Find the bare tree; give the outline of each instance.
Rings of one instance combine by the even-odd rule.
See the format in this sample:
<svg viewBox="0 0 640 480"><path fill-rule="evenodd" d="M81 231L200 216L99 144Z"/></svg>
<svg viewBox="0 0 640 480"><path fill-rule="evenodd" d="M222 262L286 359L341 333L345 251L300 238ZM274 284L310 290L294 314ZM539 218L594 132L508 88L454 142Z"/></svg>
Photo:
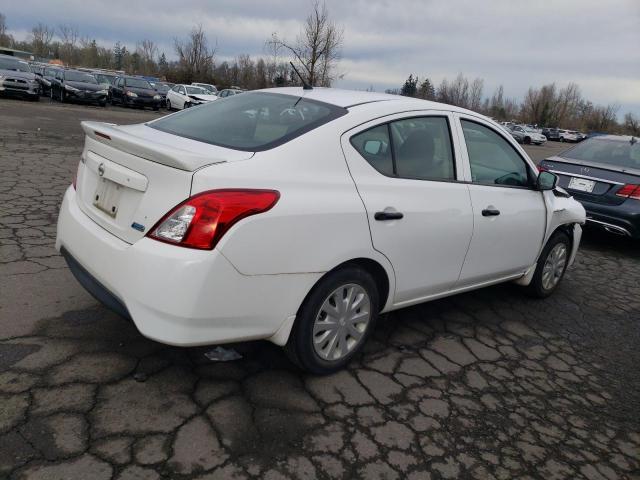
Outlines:
<svg viewBox="0 0 640 480"><path fill-rule="evenodd" d="M0 13L0 39L3 39L6 35L6 17L4 14Z"/></svg>
<svg viewBox="0 0 640 480"><path fill-rule="evenodd" d="M179 59L180 67L182 71L183 81L203 80L211 77L213 68L216 49L215 47L209 47L207 38L201 24L192 29L187 40L174 39L174 47Z"/></svg>
<svg viewBox="0 0 640 480"><path fill-rule="evenodd" d="M638 136L640 135L640 119L630 112L627 112L624 117L624 127L627 133L631 135Z"/></svg>
<svg viewBox="0 0 640 480"><path fill-rule="evenodd" d="M301 72L308 84L313 85L329 86L339 75L337 71L337 64L340 58L343 39L343 29L339 27L331 20L325 3L320 4L319 0L314 0L312 4L312 11L307 17L304 25L295 42L291 43L274 32L267 44L274 51L278 53L283 49L298 64L302 67Z"/></svg>
<svg viewBox="0 0 640 480"><path fill-rule="evenodd" d="M54 34L54 30L48 26L41 23L37 23L39 24L32 28L32 43L35 54L39 56L47 56L49 52L49 46Z"/></svg>
<svg viewBox="0 0 640 480"><path fill-rule="evenodd" d="M471 84L470 88L469 99L469 103L468 108L475 111L479 111L481 109L484 83L483 79L477 77Z"/></svg>
<svg viewBox="0 0 640 480"><path fill-rule="evenodd" d="M148 39L145 39L140 42L137 45L136 51L140 57L141 67L145 74L151 74L156 70L156 66L155 59L157 55L158 49L154 42Z"/></svg>
<svg viewBox="0 0 640 480"><path fill-rule="evenodd" d="M58 26L58 34L61 40L60 53L61 60L67 64L74 63L74 58L73 58L76 46L79 36L78 28L74 26L66 24L62 24Z"/></svg>

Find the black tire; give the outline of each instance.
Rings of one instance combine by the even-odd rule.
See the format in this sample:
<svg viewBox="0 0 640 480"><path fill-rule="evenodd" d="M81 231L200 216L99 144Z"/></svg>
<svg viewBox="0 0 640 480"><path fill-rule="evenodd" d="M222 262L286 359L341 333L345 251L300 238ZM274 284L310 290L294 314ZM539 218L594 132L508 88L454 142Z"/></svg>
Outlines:
<svg viewBox="0 0 640 480"><path fill-rule="evenodd" d="M531 144L531 138L529 137L525 137L524 140L524 144L528 145Z"/></svg>
<svg viewBox="0 0 640 480"><path fill-rule="evenodd" d="M159 106L153 106L153 111L157 111L159 110Z"/></svg>
<svg viewBox="0 0 640 480"><path fill-rule="evenodd" d="M560 284L565 274L571 252L571 240L564 232L556 231L550 238L541 253L537 263L535 272L532 281L526 288L527 294L535 298L545 298L551 295ZM550 288L545 287L543 280L543 271L548 257L550 253L558 244L564 244L565 248L565 263L560 276L555 284Z"/></svg>
<svg viewBox="0 0 640 480"><path fill-rule="evenodd" d="M60 88L60 91L59 100L61 103L65 103L66 99L63 88Z"/></svg>
<svg viewBox="0 0 640 480"><path fill-rule="evenodd" d="M565 141L564 137L560 137L559 140L561 142L565 142Z"/></svg>
<svg viewBox="0 0 640 480"><path fill-rule="evenodd" d="M166 109L167 111L171 111L171 103L169 99L167 99L166 102Z"/></svg>
<svg viewBox="0 0 640 480"><path fill-rule="evenodd" d="M373 277L366 271L356 266L347 266L328 273L317 283L305 299L297 313L295 322L288 341L285 347L285 351L290 360L302 369L312 373L322 375L331 373L341 369L350 362L352 358L360 352L374 328L379 314L379 293ZM313 329L316 318L320 313L321 308L326 299L337 289L346 284L355 284L365 290L369 298L370 318L360 340L347 354L336 360L326 360L320 357L316 352L313 345Z"/></svg>
<svg viewBox="0 0 640 480"><path fill-rule="evenodd" d="M106 107L107 102L105 101L101 101L103 102L99 102L99 106L102 107Z"/></svg>

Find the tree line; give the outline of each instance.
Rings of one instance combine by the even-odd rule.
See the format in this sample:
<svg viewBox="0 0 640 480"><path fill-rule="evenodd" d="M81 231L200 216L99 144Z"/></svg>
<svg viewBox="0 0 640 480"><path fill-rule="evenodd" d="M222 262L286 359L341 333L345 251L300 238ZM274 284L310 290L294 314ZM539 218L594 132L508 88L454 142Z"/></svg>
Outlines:
<svg viewBox="0 0 640 480"><path fill-rule="evenodd" d="M157 44L149 39L140 40L133 49L117 41L112 48L98 45L96 40L81 34L76 26L68 24L52 26L40 22L32 28L29 37L22 41L15 40L8 32L6 16L0 13L0 45L31 52L39 60L60 60L64 65L124 71L128 74L158 76L175 83L190 83L194 81L215 84L222 87L235 86L251 89L302 84L302 80L311 85L330 86L334 80L340 76L337 65L342 50L343 30L331 19L326 4L316 0L311 3L311 10L297 36L291 40L275 32L265 42L265 56L238 55L232 60L218 60L218 42L210 42L201 24L197 25L183 38L173 38L174 59L169 60L165 52L160 52ZM290 60L296 65L302 79L291 69Z"/></svg>
<svg viewBox="0 0 640 480"><path fill-rule="evenodd" d="M540 88L530 87L521 101L505 96L503 85L498 86L491 96L483 96L484 80L480 78L468 79L461 72L452 81L446 78L436 87L428 77L421 79L411 74L400 88L388 89L388 93L430 100L457 106L481 113L500 121L514 121L544 127L555 127L593 132L625 133L631 135L640 135L640 119L630 112L625 114L621 123L617 121L619 106L614 104L604 106L595 104L582 96L578 84L571 83L561 88L554 83L544 85Z"/></svg>

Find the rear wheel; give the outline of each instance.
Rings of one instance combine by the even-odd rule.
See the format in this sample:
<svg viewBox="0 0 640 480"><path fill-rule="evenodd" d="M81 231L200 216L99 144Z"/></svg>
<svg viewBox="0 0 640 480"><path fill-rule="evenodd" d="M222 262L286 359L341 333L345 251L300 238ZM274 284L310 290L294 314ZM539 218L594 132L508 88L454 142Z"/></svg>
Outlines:
<svg viewBox="0 0 640 480"><path fill-rule="evenodd" d="M527 287L527 293L534 297L541 298L545 298L552 294L558 286L564 276L568 263L570 252L571 242L568 236L562 232L555 232L548 241L538 260L535 273L531 282Z"/></svg>
<svg viewBox="0 0 640 480"><path fill-rule="evenodd" d="M307 297L298 311L295 323L285 350L291 360L303 369L316 374L327 374L343 368L361 349L373 329L378 316L379 296L375 281L369 273L357 266L350 266L331 272L323 277Z"/></svg>
<svg viewBox="0 0 640 480"><path fill-rule="evenodd" d="M171 111L171 103L169 99L167 99L166 102L166 107L167 111Z"/></svg>
<svg viewBox="0 0 640 480"><path fill-rule="evenodd" d="M524 144L531 144L531 138L529 137L525 137L524 140Z"/></svg>
<svg viewBox="0 0 640 480"><path fill-rule="evenodd" d="M560 137L559 140L561 142L565 142L565 141L564 137Z"/></svg>

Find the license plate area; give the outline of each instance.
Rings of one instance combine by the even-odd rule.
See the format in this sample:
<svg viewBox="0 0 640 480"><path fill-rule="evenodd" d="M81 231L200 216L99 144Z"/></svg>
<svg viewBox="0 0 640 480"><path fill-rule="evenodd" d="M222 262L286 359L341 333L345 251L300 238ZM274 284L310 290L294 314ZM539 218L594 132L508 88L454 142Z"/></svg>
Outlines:
<svg viewBox="0 0 640 480"><path fill-rule="evenodd" d="M577 177L572 177L569 182L568 188L575 190L589 193L593 192L595 185L595 181Z"/></svg>
<svg viewBox="0 0 640 480"><path fill-rule="evenodd" d="M113 218L115 218L118 212L118 207L124 186L102 177L98 182L97 188L93 198L93 204L95 207Z"/></svg>

